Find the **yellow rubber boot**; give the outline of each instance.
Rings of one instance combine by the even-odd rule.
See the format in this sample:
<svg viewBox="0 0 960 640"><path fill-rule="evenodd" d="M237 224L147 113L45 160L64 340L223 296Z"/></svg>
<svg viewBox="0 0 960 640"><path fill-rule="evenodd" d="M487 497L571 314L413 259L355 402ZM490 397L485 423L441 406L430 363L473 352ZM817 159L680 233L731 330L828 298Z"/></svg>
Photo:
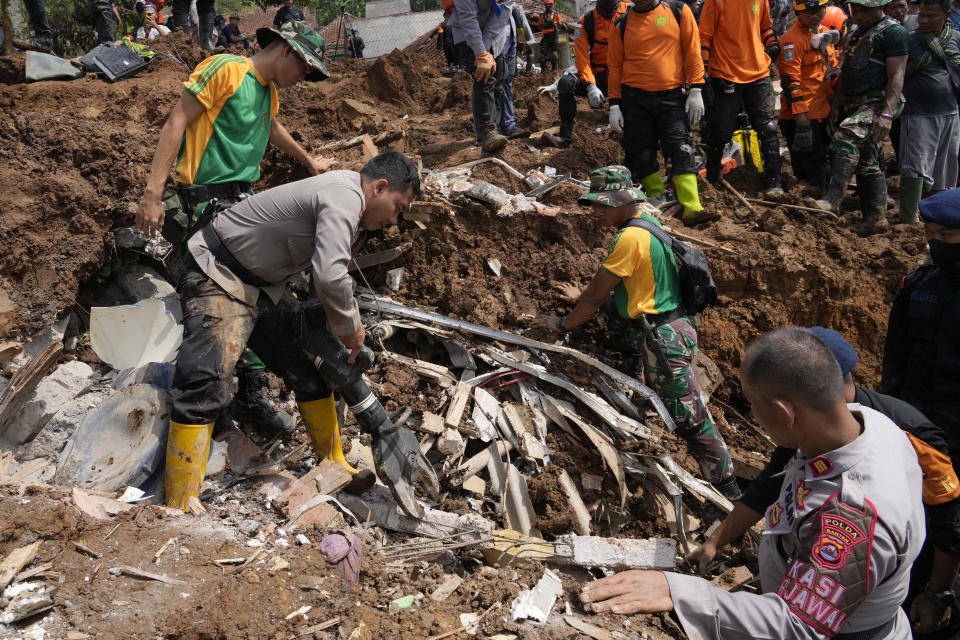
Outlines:
<svg viewBox="0 0 960 640"><path fill-rule="evenodd" d="M182 424L171 420L167 442L165 474L164 478L165 502L167 506L177 507L184 511L189 511L189 502L191 498L198 498L200 487L204 477L209 453L213 424L193 425Z"/></svg>
<svg viewBox="0 0 960 640"><path fill-rule="evenodd" d="M662 176L659 172L655 172L641 179L641 182L644 192L647 197L652 197L665 192L665 187Z"/></svg>
<svg viewBox="0 0 960 640"><path fill-rule="evenodd" d="M704 209L700 202L698 193L697 176L695 173L687 173L673 176L673 181L676 192L678 202L683 205L684 209L683 214L683 218L689 218L693 216Z"/></svg>
<svg viewBox="0 0 960 640"><path fill-rule="evenodd" d="M357 470L348 463L344 457L339 429L334 396L332 394L325 398L298 404L298 408L303 419L308 434L313 444L314 450L320 460L329 459L339 464L352 475L357 474Z"/></svg>

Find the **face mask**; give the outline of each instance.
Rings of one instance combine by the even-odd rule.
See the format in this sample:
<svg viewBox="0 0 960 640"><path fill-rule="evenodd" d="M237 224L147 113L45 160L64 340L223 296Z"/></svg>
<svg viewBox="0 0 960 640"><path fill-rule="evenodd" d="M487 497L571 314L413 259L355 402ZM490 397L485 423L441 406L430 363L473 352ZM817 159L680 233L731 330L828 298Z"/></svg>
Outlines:
<svg viewBox="0 0 960 640"><path fill-rule="evenodd" d="M932 260L939 268L953 268L960 259L960 244L956 243L949 243L938 240L929 240L929 246Z"/></svg>

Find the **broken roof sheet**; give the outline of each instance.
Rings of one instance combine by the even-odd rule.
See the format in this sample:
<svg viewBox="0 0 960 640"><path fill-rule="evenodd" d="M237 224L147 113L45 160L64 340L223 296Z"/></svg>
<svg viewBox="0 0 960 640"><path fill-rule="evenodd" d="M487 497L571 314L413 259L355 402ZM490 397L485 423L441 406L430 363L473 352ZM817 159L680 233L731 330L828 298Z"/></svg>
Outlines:
<svg viewBox="0 0 960 640"><path fill-rule="evenodd" d="M369 18L357 18L347 15L347 29L356 28L365 44L364 57L369 59L378 57L397 49L403 49L425 34L436 28L443 19L443 12L438 10ZM321 32L327 42L328 47L337 40L338 19L325 27Z"/></svg>

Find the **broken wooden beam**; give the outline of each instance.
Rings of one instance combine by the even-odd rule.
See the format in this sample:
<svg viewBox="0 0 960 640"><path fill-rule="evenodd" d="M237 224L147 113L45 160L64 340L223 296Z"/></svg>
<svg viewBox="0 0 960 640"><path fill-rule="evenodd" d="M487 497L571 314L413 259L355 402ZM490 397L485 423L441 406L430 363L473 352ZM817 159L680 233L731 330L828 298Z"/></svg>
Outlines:
<svg viewBox="0 0 960 640"><path fill-rule="evenodd" d="M412 242L408 242L387 249L367 254L360 255L352 259L347 271L354 271L358 269L363 269L393 261L408 251L412 248Z"/></svg>
<svg viewBox="0 0 960 640"><path fill-rule="evenodd" d="M0 564L0 589L6 588L17 574L37 556L41 543L39 540L23 547L16 549L8 554Z"/></svg>

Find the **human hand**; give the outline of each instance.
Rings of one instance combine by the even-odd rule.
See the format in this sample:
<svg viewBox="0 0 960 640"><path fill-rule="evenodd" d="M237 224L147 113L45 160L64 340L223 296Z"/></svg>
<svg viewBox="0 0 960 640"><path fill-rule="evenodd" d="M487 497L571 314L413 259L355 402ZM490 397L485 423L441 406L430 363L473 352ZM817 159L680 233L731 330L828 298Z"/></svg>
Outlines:
<svg viewBox="0 0 960 640"><path fill-rule="evenodd" d="M874 142L879 143L888 135L892 125L892 117L880 113L874 121L872 131L872 135Z"/></svg>
<svg viewBox="0 0 960 640"><path fill-rule="evenodd" d="M798 119L796 121L796 132L794 138L794 146L798 151L809 152L813 150L813 132L811 122L807 119Z"/></svg>
<svg viewBox="0 0 960 640"><path fill-rule="evenodd" d="M549 314L534 318L531 324L531 328L545 329L552 332L557 333L563 332L561 318L555 315Z"/></svg>
<svg viewBox="0 0 960 640"><path fill-rule="evenodd" d="M365 328L361 323L357 331L352 334L338 337L341 342L350 352L347 360L348 364L354 364L357 356L364 344L365 334Z"/></svg>
<svg viewBox="0 0 960 640"><path fill-rule="evenodd" d="M307 166L308 171L313 177L328 170L339 161L334 158L320 155L311 159L311 162Z"/></svg>
<svg viewBox="0 0 960 640"><path fill-rule="evenodd" d="M916 596L911 606L910 617L915 633L930 633L943 627L950 622L951 608L942 606L927 592L923 592Z"/></svg>
<svg viewBox="0 0 960 640"><path fill-rule="evenodd" d="M496 62L491 53L486 52L475 57L475 68L474 79L476 83L483 84L487 83L496 71Z"/></svg>
<svg viewBox="0 0 960 640"><path fill-rule="evenodd" d="M564 285L559 287L558 287L561 297L564 301L575 304L578 302L582 292L580 288L574 285Z"/></svg>
<svg viewBox="0 0 960 640"><path fill-rule="evenodd" d="M708 539L703 545L696 550L690 553L686 558L687 562L692 565L696 565L698 573L703 576L707 575L706 571L708 567L713 561L718 553L718 549L715 543Z"/></svg>
<svg viewBox="0 0 960 640"><path fill-rule="evenodd" d="M589 105L593 108L598 109L603 107L605 102L605 98L602 91L594 84L589 84L587 87L586 92Z"/></svg>
<svg viewBox="0 0 960 640"><path fill-rule="evenodd" d="M701 88L691 88L685 104L685 110L690 126L694 126L699 123L704 113L704 103Z"/></svg>
<svg viewBox="0 0 960 640"><path fill-rule="evenodd" d="M596 613L606 611L618 614L651 613L670 611L674 608L668 582L663 572L644 570L629 570L586 584L581 591L581 599L584 603L585 609Z"/></svg>
<svg viewBox="0 0 960 640"><path fill-rule="evenodd" d="M623 118L619 104L610 106L609 121L609 127L611 131L619 132L622 133L623 129Z"/></svg>
<svg viewBox="0 0 960 640"><path fill-rule="evenodd" d="M548 95L555 98L558 94L558 86L557 82L550 85L542 86L538 87L538 95Z"/></svg>
<svg viewBox="0 0 960 640"><path fill-rule="evenodd" d="M165 214L161 198L145 193L140 202L136 214L136 227L149 239L160 235L163 225Z"/></svg>

